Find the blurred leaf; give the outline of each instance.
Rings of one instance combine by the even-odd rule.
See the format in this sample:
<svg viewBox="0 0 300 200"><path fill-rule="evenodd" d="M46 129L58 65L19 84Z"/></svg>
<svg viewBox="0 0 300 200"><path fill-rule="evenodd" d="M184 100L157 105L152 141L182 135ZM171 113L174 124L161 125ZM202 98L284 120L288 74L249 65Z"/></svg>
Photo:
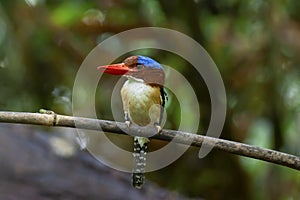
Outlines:
<svg viewBox="0 0 300 200"><path fill-rule="evenodd" d="M73 25L79 21L80 21L82 17L84 12L88 9L88 5L79 1L65 1L65 2L59 5L52 11L51 15L51 19L53 23L58 25L61 26L69 26Z"/></svg>
<svg viewBox="0 0 300 200"><path fill-rule="evenodd" d="M137 24L138 23L140 19L138 15L137 11L134 10L130 8L126 9L125 9L121 7L113 7L108 10L107 13L105 22L110 24L113 25L122 25L122 26L126 25L130 25Z"/></svg>

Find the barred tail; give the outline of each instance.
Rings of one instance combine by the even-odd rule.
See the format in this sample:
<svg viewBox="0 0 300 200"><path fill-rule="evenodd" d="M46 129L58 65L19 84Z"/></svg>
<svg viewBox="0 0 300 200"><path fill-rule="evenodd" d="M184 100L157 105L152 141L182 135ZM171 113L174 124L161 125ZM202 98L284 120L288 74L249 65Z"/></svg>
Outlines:
<svg viewBox="0 0 300 200"><path fill-rule="evenodd" d="M142 188L142 186L144 183L145 176L144 175L146 164L147 143L149 141L147 138L141 137L134 137L134 146L133 157L134 161L133 165L132 184L135 188L140 189Z"/></svg>

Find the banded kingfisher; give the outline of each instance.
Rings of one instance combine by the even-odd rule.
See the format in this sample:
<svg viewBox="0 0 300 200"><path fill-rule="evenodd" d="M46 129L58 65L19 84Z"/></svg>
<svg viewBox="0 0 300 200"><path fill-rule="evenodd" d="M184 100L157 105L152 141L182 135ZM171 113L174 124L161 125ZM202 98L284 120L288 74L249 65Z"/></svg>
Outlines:
<svg viewBox="0 0 300 200"><path fill-rule="evenodd" d="M158 134L161 130L161 126L165 103L167 99L167 95L164 89L165 75L163 68L158 62L148 57L138 55L136 56L131 56L127 58L121 63L98 67L99 70L109 74L126 76L127 80L122 87L121 94L125 119L125 122L129 128L131 123L140 126L154 126L157 130ZM140 136L134 136L133 163L132 180L132 184L136 189L141 189L144 182L145 177L144 175L146 163L147 145L149 139L142 135Z"/></svg>

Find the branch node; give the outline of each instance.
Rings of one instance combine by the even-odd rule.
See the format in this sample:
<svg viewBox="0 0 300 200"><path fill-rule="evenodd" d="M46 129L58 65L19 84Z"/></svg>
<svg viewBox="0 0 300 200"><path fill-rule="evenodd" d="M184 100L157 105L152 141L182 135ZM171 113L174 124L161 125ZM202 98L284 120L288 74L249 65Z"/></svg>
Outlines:
<svg viewBox="0 0 300 200"><path fill-rule="evenodd" d="M53 111L51 110L41 109L40 108L39 113L43 114L52 115L53 117L52 124L53 126L57 126L57 114Z"/></svg>

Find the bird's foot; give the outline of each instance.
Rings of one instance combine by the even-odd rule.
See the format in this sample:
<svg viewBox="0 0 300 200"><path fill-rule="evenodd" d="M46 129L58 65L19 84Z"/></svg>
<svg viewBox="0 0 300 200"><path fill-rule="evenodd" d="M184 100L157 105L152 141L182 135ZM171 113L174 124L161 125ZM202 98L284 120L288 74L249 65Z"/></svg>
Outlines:
<svg viewBox="0 0 300 200"><path fill-rule="evenodd" d="M126 124L128 128L130 127L131 123L130 121L125 121L125 125Z"/></svg>
<svg viewBox="0 0 300 200"><path fill-rule="evenodd" d="M157 133L155 134L160 134L160 133L162 129L160 125L156 124L154 124L156 129L157 129Z"/></svg>

